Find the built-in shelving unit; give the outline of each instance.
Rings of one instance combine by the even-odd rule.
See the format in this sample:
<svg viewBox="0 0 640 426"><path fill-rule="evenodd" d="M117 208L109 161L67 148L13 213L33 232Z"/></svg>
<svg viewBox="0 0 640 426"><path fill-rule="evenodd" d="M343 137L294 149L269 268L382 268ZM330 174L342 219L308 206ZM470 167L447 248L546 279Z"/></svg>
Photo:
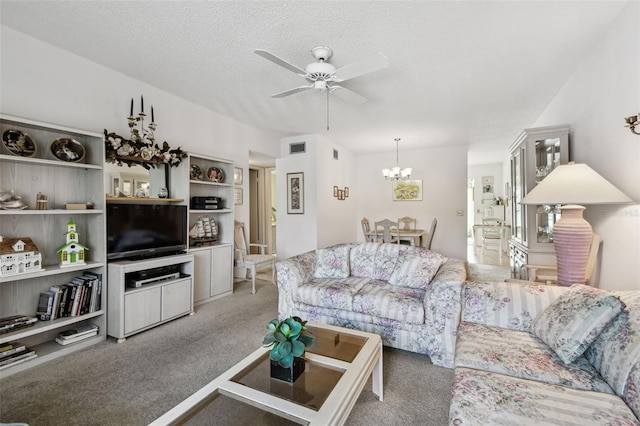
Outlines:
<svg viewBox="0 0 640 426"><path fill-rule="evenodd" d="M42 256L42 270L0 277L0 317L19 315L35 316L40 293L48 291L52 286L66 284L73 278L87 272L102 274L102 290L101 309L84 315L67 317L46 321L38 321L35 325L0 335L0 345L8 342L19 341L35 351L38 357L1 370L0 377L4 377L104 340L106 336L106 298L107 290L104 198L103 169L104 153L103 134L94 133L0 114L0 133L4 135L8 129L26 133L35 146L35 151L29 156L14 155L4 144L0 148L0 190L14 192L29 208L22 210L0 210L0 235L6 238L30 238L36 245ZM72 217L76 224L79 242L89 248L86 254L86 263L60 268L57 249L64 244L67 224ZM50 149L50 143L59 138L72 139L80 143L85 149L85 156L76 162L63 161L56 158ZM98 335L77 343L63 346L56 343L55 339L59 332L92 323L99 327ZM46 195L48 208L44 210L36 210L36 201L38 193ZM66 203L87 203L94 208L79 210L65 210Z"/></svg>
<svg viewBox="0 0 640 426"><path fill-rule="evenodd" d="M217 241L204 245L199 245L194 239L189 239L189 253L194 254L194 300L197 305L231 294L233 290L233 277L234 201L234 165L233 161L188 152L188 161L183 161L172 174L172 184L171 193L187 197L189 229L193 228L199 219L206 217L216 222L218 236ZM220 197L222 208L212 209L195 209L191 203L192 197ZM208 171L212 168L221 169L224 175L223 181L215 182L210 179ZM191 173L193 169L200 170L201 174Z"/></svg>

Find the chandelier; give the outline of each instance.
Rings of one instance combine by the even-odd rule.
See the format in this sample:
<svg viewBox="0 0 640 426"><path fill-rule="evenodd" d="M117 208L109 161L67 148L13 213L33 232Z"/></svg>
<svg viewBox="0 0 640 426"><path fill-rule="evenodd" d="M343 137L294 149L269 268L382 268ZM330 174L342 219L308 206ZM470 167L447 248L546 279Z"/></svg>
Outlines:
<svg viewBox="0 0 640 426"><path fill-rule="evenodd" d="M400 138L395 138L396 144L396 166L392 168L386 168L382 170L383 175L386 180L398 180L400 179L405 180L409 179L413 168L403 168L401 169L398 165L398 143L400 140Z"/></svg>

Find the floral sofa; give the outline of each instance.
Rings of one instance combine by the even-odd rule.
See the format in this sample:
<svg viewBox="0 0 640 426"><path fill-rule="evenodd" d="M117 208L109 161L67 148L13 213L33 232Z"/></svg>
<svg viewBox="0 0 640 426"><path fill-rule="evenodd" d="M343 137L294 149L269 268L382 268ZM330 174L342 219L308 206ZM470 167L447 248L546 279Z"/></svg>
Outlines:
<svg viewBox="0 0 640 426"><path fill-rule="evenodd" d="M403 245L367 242L363 243L343 244L304 253L276 263L279 295L279 314L281 318L295 315L308 320L376 333L381 336L384 345L429 355L434 364L452 368L455 345L455 333L460 319L460 295L462 284L466 278L465 262L424 248Z"/></svg>
<svg viewBox="0 0 640 426"><path fill-rule="evenodd" d="M462 290L462 317L458 332L450 414L450 425L528 425L551 424L592 425L639 425L640 407L640 291L609 292L579 284L568 287L559 287L513 283L467 283Z"/></svg>

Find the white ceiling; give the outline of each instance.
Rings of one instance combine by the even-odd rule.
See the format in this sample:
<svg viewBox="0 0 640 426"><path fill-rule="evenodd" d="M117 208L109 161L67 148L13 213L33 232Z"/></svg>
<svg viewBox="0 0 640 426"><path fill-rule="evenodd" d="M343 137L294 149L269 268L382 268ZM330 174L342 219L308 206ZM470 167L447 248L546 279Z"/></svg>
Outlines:
<svg viewBox="0 0 640 426"><path fill-rule="evenodd" d="M0 10L2 24L84 57L254 127L280 132L285 136L315 132L357 153L395 150L394 137L401 137L400 150L463 144L469 146L470 164L503 161L507 148L523 128L530 127L587 54L595 46L627 1L232 1L1 1ZM256 48L266 50L302 68L314 60L309 49L319 45L329 46L335 51L331 61L337 68L381 52L390 59L390 68L343 83L347 87L370 100L362 105L352 105L332 95L329 107L330 131L326 130L326 98L313 90L276 100L269 95L305 84L303 78L253 53Z"/></svg>

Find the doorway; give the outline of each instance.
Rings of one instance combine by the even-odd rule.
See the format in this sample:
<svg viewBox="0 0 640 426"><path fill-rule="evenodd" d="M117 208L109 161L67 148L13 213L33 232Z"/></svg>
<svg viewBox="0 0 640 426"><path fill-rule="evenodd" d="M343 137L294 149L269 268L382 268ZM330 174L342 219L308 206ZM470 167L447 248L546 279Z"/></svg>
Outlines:
<svg viewBox="0 0 640 426"><path fill-rule="evenodd" d="M258 244L267 246L266 254L275 254L276 219L275 212L276 199L275 182L275 159L271 158L259 157L253 157L254 153L250 153L250 161L248 177L249 229L249 234L250 244ZM251 253L259 253L259 248L254 246Z"/></svg>

